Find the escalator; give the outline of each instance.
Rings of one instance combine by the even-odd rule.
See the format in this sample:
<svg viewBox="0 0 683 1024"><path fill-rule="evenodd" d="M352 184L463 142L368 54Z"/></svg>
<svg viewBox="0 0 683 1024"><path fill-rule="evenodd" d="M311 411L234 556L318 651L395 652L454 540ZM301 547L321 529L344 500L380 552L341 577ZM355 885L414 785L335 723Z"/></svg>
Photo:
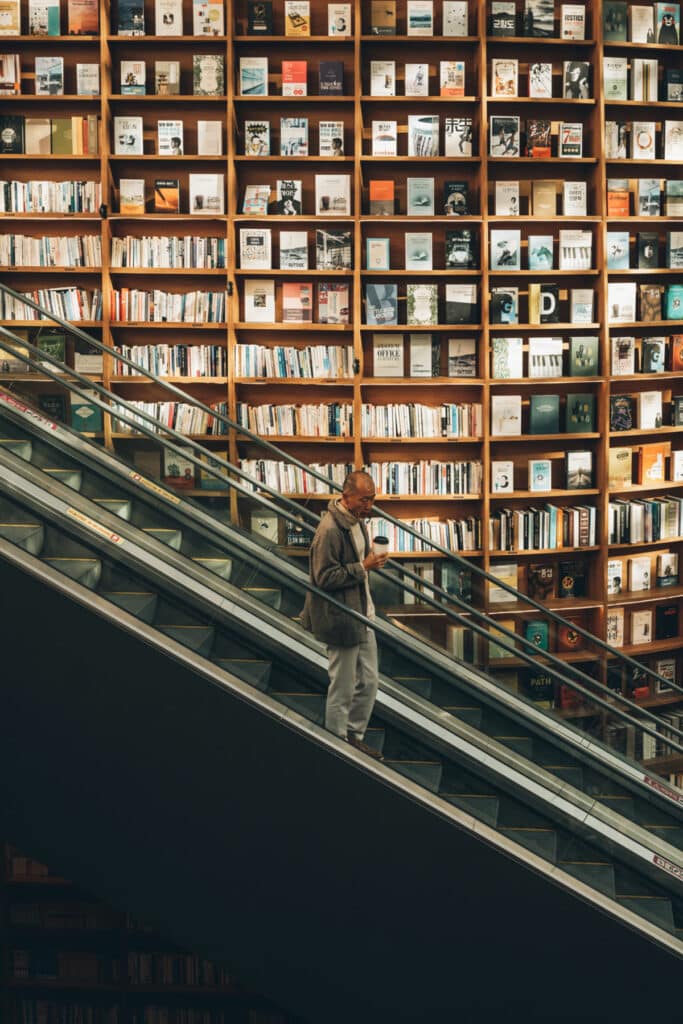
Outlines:
<svg viewBox="0 0 683 1024"><path fill-rule="evenodd" d="M65 838L60 868L115 902L134 892L140 911L157 918L200 952L238 964L261 990L314 1020L451 1019L451 1013L545 1006L549 1021L579 943L586 966L601 948L618 955L620 972L645 962L665 991L683 936L681 811L675 792L612 751L497 686L389 620L377 623L383 682L368 740L385 754L383 764L371 762L321 730L326 672L324 652L295 622L303 601L305 574L245 532L137 480L114 459L62 427L49 426L11 397L0 404L0 479L3 624L18 661L4 674L3 805L7 832L39 852L53 829ZM613 991L594 996L605 1020L625 1006ZM566 1011L577 1013L578 993L562 992ZM496 964L497 993L486 980L491 961Z"/></svg>

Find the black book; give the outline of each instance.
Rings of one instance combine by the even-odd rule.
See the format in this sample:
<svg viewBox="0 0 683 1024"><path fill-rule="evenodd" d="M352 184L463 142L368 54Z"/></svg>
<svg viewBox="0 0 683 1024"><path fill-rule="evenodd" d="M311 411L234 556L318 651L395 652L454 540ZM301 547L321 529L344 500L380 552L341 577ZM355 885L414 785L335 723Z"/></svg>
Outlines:
<svg viewBox="0 0 683 1024"><path fill-rule="evenodd" d="M662 93L661 100L670 102L683 102L683 71L679 68L665 68L662 83Z"/></svg>
<svg viewBox="0 0 683 1024"><path fill-rule="evenodd" d="M476 234L469 229L454 231L447 231L445 243L445 267L449 269L468 268L476 267Z"/></svg>
<svg viewBox="0 0 683 1024"><path fill-rule="evenodd" d="M247 33L255 35L273 35L273 12L271 0L248 0L247 7L247 14L248 18Z"/></svg>
<svg viewBox="0 0 683 1024"><path fill-rule="evenodd" d="M66 396L58 394L42 394L38 396L38 404L40 408L50 420L67 423L66 416Z"/></svg>
<svg viewBox="0 0 683 1024"><path fill-rule="evenodd" d="M678 622L679 616L677 604L657 605L655 611L655 640L678 638L679 628Z"/></svg>
<svg viewBox="0 0 683 1024"><path fill-rule="evenodd" d="M554 24L554 5L553 0L525 0L523 18L523 35L531 37L553 37L555 33Z"/></svg>
<svg viewBox="0 0 683 1024"><path fill-rule="evenodd" d="M527 122L527 137L526 148L527 156L538 158L543 158L550 157L551 153L551 121L544 119L529 119Z"/></svg>
<svg viewBox="0 0 683 1024"><path fill-rule="evenodd" d="M446 181L444 184L444 214L450 216L466 215L470 213L469 204L469 192L467 183L460 181Z"/></svg>
<svg viewBox="0 0 683 1024"><path fill-rule="evenodd" d="M558 567L558 596L562 598L575 598L585 596L586 590L586 570L584 561L576 560L570 561L560 561Z"/></svg>
<svg viewBox="0 0 683 1024"><path fill-rule="evenodd" d="M344 84L344 66L342 61L336 61L326 60L320 61L319 70L319 93L322 95L342 95Z"/></svg>
<svg viewBox="0 0 683 1024"><path fill-rule="evenodd" d="M644 269L658 268L658 234L655 232L639 232L637 236L638 267Z"/></svg>
<svg viewBox="0 0 683 1024"><path fill-rule="evenodd" d="M560 309L559 302L559 285L547 283L541 283L540 288L540 323L552 323L559 322L559 313Z"/></svg>
<svg viewBox="0 0 683 1024"><path fill-rule="evenodd" d="M517 34L516 29L516 8L514 0L493 0L491 5L490 28L490 32L492 36L514 36Z"/></svg>
<svg viewBox="0 0 683 1024"><path fill-rule="evenodd" d="M524 693L527 698L542 707L549 708L553 706L554 698L554 686L552 674L546 671L529 669L523 672L521 681Z"/></svg>
<svg viewBox="0 0 683 1024"><path fill-rule="evenodd" d="M626 0L607 0L603 4L603 40L612 42L619 41L627 41L627 26L628 22L627 13L627 4Z"/></svg>
<svg viewBox="0 0 683 1024"><path fill-rule="evenodd" d="M665 368L666 346L666 342L664 338L643 338L641 345L641 371L644 373L653 373L664 372Z"/></svg>
<svg viewBox="0 0 683 1024"><path fill-rule="evenodd" d="M635 401L632 395L612 395L610 398L610 431L622 431L634 429L635 423Z"/></svg>
<svg viewBox="0 0 683 1024"><path fill-rule="evenodd" d="M24 152L24 117L19 115L5 115L0 117L0 153L8 153L19 154Z"/></svg>

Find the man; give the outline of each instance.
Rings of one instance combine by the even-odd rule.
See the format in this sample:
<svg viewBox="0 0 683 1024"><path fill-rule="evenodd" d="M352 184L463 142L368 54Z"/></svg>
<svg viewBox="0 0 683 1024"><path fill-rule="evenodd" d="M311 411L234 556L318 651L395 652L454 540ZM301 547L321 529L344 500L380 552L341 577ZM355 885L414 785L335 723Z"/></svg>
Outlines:
<svg viewBox="0 0 683 1024"><path fill-rule="evenodd" d="M362 742L374 704L378 685L377 645L374 631L317 595L308 592L302 617L302 624L328 646L330 684L326 704L325 727L369 755L381 759L381 755ZM384 566L387 556L373 553L363 519L370 515L375 496L375 487L371 475L357 470L349 474L344 483L341 498L331 500L312 541L310 556L312 583L344 605L373 619L374 609L368 583L368 571Z"/></svg>

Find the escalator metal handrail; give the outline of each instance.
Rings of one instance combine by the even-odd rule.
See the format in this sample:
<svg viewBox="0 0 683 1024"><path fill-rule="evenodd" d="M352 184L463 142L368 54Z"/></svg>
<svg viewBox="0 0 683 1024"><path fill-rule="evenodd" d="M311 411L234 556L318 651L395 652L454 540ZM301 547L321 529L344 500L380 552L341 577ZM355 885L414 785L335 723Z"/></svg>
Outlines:
<svg viewBox="0 0 683 1024"><path fill-rule="evenodd" d="M340 486L289 454L176 386L143 367L59 316L46 310L33 300L0 282L0 290L27 304L82 340L134 368L139 373L169 392L195 406L279 457L303 470L337 491L342 491ZM556 611L548 608L528 595L520 593L513 587L485 570L416 530L407 523L397 519L377 507L377 511L383 518L407 532L461 567L511 594L512 598L528 605L554 621L570 628L611 657L683 694L683 690L645 665L604 641L579 625L566 619ZM295 518L299 518L304 510L309 520L317 522L319 517L309 509L297 503L293 503L266 485L254 480L238 468L211 454L212 461L218 462L231 472L251 481L252 485L296 509ZM118 396L51 357L46 353L42 353L42 361L47 357L83 382L89 390L95 389L111 398L118 404L129 405ZM204 447L171 429L140 409L135 409L135 416L144 418L160 426L163 432L182 438L182 446L206 452ZM412 579L420 584L422 595L424 586L450 601L455 597L392 561L390 564L404 575L410 574ZM154 439L165 445L165 440L154 431ZM98 403L112 416L118 416L109 407ZM28 345L25 339L15 338L15 344ZM0 327L0 334L6 336L12 334L5 328ZM517 642L525 642L525 638L515 634ZM248 496L258 501L255 491ZM0 347L8 349L0 337ZM181 454L175 446L169 445L173 451ZM476 611L473 606L467 605L470 611ZM401 586L401 580L396 580L397 585ZM135 429L141 425L136 422ZM505 627L495 627L499 630Z"/></svg>

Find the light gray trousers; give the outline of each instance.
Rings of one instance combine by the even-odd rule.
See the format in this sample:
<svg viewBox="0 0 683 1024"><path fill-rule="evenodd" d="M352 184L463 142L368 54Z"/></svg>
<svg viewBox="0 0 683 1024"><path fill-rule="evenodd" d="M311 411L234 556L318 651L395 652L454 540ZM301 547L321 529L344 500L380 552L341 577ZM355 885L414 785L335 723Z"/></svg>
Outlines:
<svg viewBox="0 0 683 1024"><path fill-rule="evenodd" d="M330 684L327 695L325 719L325 728L343 739L352 734L359 739L363 738L372 712L378 687L378 665L376 640L374 630L365 628L365 637L358 645L350 647L328 646Z"/></svg>

